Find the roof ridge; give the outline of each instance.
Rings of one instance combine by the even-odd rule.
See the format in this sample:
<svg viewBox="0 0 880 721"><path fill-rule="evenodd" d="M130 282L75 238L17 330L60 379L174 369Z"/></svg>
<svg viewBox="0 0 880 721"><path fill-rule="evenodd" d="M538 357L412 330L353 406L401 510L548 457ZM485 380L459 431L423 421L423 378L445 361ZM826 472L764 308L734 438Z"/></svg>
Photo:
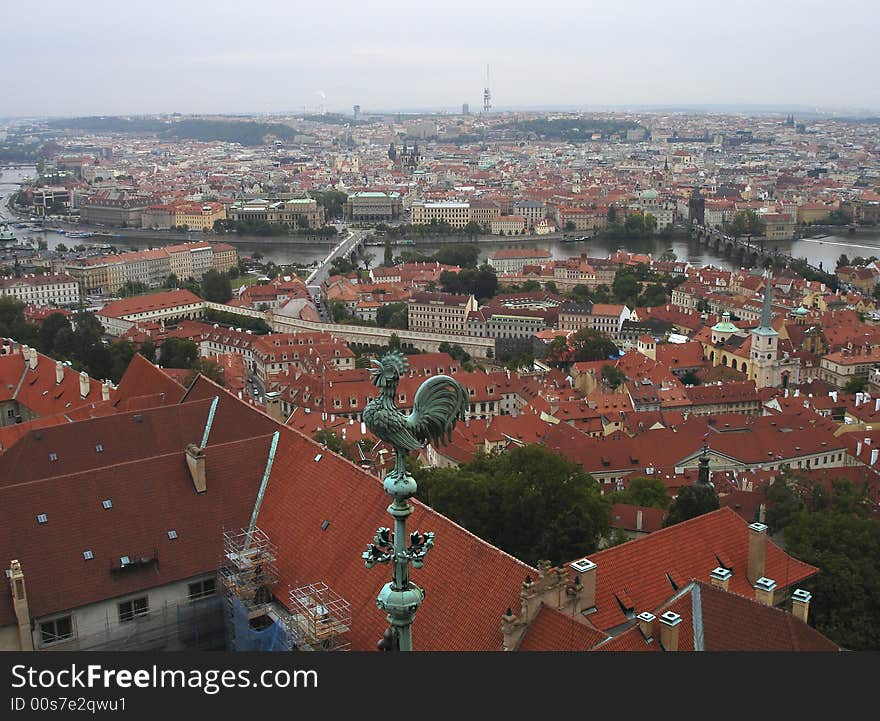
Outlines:
<svg viewBox="0 0 880 721"><path fill-rule="evenodd" d="M85 474L89 474L115 468L119 468L133 464L156 461L160 459L179 455L185 452L185 448L177 451L123 461L117 463L61 474L34 479L4 486L0 486L0 492L10 489L23 487L31 485ZM272 433L268 433L255 436L219 443L211 447L215 449L240 443L244 443L270 437Z"/></svg>

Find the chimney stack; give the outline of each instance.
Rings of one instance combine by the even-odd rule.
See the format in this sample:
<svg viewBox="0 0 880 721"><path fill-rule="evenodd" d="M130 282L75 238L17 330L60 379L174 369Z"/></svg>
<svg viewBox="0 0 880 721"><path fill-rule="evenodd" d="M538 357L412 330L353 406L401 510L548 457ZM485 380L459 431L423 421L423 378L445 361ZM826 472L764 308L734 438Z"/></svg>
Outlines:
<svg viewBox="0 0 880 721"><path fill-rule="evenodd" d="M638 617L639 628L646 642L650 642L653 637L654 622L656 618L655 615L646 611L639 614Z"/></svg>
<svg viewBox="0 0 880 721"><path fill-rule="evenodd" d="M801 589L796 589L792 595L792 614L806 624L808 621L809 606L812 596L808 591Z"/></svg>
<svg viewBox="0 0 880 721"><path fill-rule="evenodd" d="M761 577L755 582L754 587L756 595L756 601L765 605L770 606L774 606L774 592L777 585L774 580L765 577Z"/></svg>
<svg viewBox="0 0 880 721"><path fill-rule="evenodd" d="M38 356L37 352L35 348L31 347L28 352L28 356L29 366L31 370L35 370L37 366L38 362Z"/></svg>
<svg viewBox="0 0 880 721"><path fill-rule="evenodd" d="M107 402L110 398L111 384L109 381L105 381L102 385L102 400Z"/></svg>
<svg viewBox="0 0 880 721"><path fill-rule="evenodd" d="M716 567L710 574L710 582L712 586L719 588L725 591L729 591L729 584L732 574L730 570L722 567Z"/></svg>
<svg viewBox="0 0 880 721"><path fill-rule="evenodd" d="M768 528L765 524L755 522L749 525L748 563L747 572L747 577L750 583L755 583L764 576L767 532Z"/></svg>
<svg viewBox="0 0 880 721"><path fill-rule="evenodd" d="M596 587L597 565L585 557L569 564L570 568L579 576L583 588L581 596L581 609L587 609L594 608L596 604Z"/></svg>
<svg viewBox="0 0 880 721"><path fill-rule="evenodd" d="M19 629L19 643L22 651L34 651L33 640L31 633L31 621L24 577L19 560L12 560L9 565L10 581L13 599L14 609Z"/></svg>
<svg viewBox="0 0 880 721"><path fill-rule="evenodd" d="M880 451L876 448L871 450L870 465L874 465L877 461L878 457L879 454L880 456Z"/></svg>
<svg viewBox="0 0 880 721"><path fill-rule="evenodd" d="M679 631L679 626L682 620L680 615L671 611L666 611L660 617L660 641L662 648L666 651L678 651Z"/></svg>
<svg viewBox="0 0 880 721"><path fill-rule="evenodd" d="M189 444L186 449L186 462L197 494L206 492L206 463L205 450L194 444Z"/></svg>
<svg viewBox="0 0 880 721"><path fill-rule="evenodd" d="M88 375L83 370L79 375L80 393L81 397L85 399L88 395L90 390L90 384Z"/></svg>
<svg viewBox="0 0 880 721"><path fill-rule="evenodd" d="M63 381L64 377L64 367L62 361L56 361L55 368L56 385L60 385Z"/></svg>
<svg viewBox="0 0 880 721"><path fill-rule="evenodd" d="M636 530L641 532L643 525L643 513L641 509L636 511Z"/></svg>

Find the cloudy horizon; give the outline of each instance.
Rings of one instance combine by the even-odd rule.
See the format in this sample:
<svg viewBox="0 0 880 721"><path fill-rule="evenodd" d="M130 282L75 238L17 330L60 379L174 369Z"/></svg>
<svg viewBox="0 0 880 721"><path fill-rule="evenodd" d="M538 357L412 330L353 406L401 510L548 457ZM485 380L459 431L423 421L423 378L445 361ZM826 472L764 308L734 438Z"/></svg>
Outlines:
<svg viewBox="0 0 880 721"><path fill-rule="evenodd" d="M6 57L14 59L0 81L0 116L153 114L157 113L212 114L350 111L355 103L366 113L379 110L456 109L466 102L473 113L481 107L488 63L495 109L706 106L875 110L880 107L880 87L870 81L880 69L872 44L877 9L863 0L839 0L832 11L816 0L778 0L772 3L742 0L732 15L730 7L691 0L673 0L661 6L641 0L622 0L610 7L593 2L503 3L491 0L477 4L451 0L439 6L395 9L375 2L350 3L329 0L321 5L266 0L245 5L228 1L179 3L157 0L145 6L111 5L88 0L75 5L46 3L39 17L24 3L6 7Z"/></svg>

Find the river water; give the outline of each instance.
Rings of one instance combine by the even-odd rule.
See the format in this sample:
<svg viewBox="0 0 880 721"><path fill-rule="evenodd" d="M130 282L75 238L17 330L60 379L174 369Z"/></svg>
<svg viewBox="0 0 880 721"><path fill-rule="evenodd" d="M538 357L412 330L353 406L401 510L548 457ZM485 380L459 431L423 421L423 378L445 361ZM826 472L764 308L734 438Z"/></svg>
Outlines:
<svg viewBox="0 0 880 721"><path fill-rule="evenodd" d="M710 265L727 269L735 269L730 260L686 237L677 237L670 240L651 238L620 241L604 239L565 243L557 239L512 239L508 242L494 242L483 244L482 259L503 248L547 248L556 260L585 253L592 257L604 257L620 248L640 253L650 253L657 257L670 247L679 260L686 260L697 266ZM833 234L824 237L775 242L766 246L797 258L806 258L810 264L832 270L841 254L866 257L880 254L880 231L848 235ZM333 246L332 241L311 244L291 243L282 239L259 237L223 236L221 240L233 243L243 256L257 252L279 265L295 263L309 265L324 258ZM67 246L90 242L109 243L121 249L145 249L170 243L159 233L149 236L84 240L71 239L54 232L35 233L28 230L12 229L18 237L43 237L52 249L62 242ZM35 176L35 168L2 169L0 180L0 219L10 220L6 204L8 196L16 192L22 179ZM435 252L442 245L419 241L416 249L427 254ZM373 264L381 263L384 251L382 246L367 248L374 256ZM192 233L192 240L205 238L199 233Z"/></svg>

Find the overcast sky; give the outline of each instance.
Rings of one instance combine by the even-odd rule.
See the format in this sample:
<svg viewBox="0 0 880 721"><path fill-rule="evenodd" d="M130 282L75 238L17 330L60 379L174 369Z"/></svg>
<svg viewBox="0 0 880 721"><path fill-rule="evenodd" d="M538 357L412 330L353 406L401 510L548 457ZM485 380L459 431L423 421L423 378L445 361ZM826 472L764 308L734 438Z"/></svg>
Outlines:
<svg viewBox="0 0 880 721"><path fill-rule="evenodd" d="M458 107L467 102L474 111L481 105L487 62L491 67L490 83L495 107L582 106L637 104L759 104L880 109L879 5L873 0L745 0L718 2L711 0L603 0L504 2L499 0L378 2L249 0L115 2L43 0L38 6L27 2L4 2L0 83L0 116L159 113L279 112L324 109L350 111L355 102L365 110Z"/></svg>

